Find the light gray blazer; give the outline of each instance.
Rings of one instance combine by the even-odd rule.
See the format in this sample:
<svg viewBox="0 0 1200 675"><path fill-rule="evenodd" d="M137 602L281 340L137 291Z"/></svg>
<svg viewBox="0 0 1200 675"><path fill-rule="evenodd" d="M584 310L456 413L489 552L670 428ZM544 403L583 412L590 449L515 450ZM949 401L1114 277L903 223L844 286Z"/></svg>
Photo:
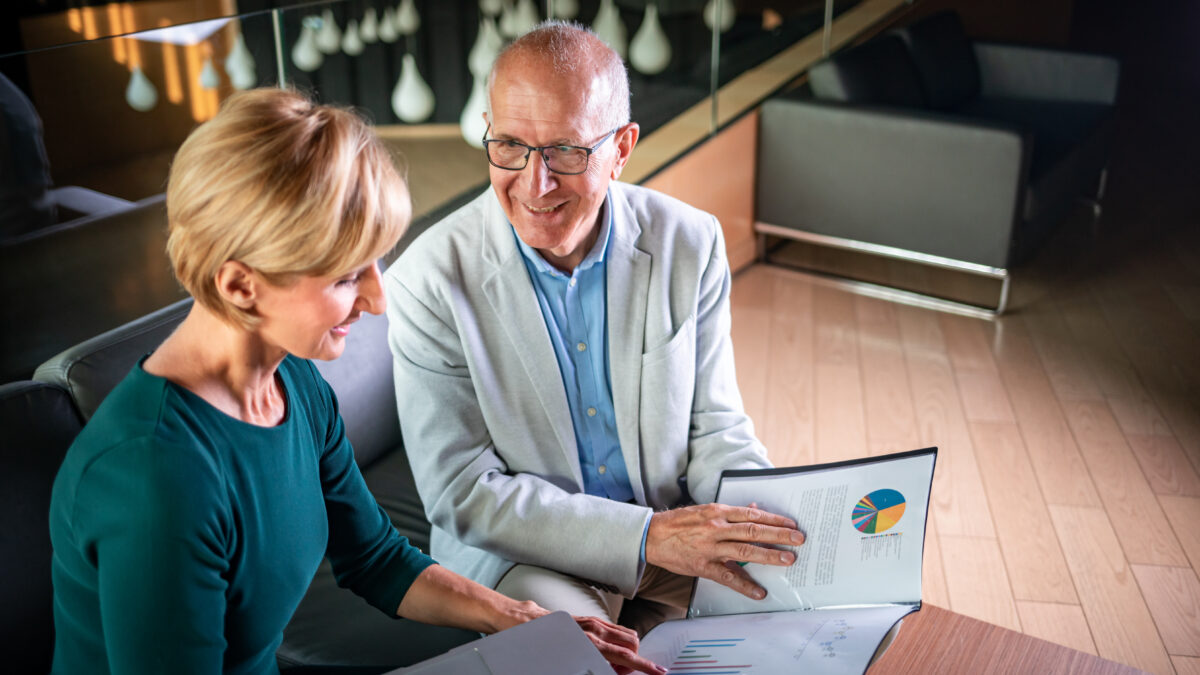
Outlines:
<svg viewBox="0 0 1200 675"><path fill-rule="evenodd" d="M574 433L563 382L534 290L508 222L491 188L426 232L386 271L385 280L400 424L421 499L432 524L431 554L446 567L492 587L514 563L533 564L592 580L632 597L640 580L639 552L644 528L653 511L676 507L683 497L677 480L685 475L690 496L698 503L713 501L721 470L770 466L745 414L735 380L728 299L731 281L719 224L713 216L645 188L612 182L608 202L615 215L606 261L610 369L618 435L637 504L621 503L585 494Z"/></svg>

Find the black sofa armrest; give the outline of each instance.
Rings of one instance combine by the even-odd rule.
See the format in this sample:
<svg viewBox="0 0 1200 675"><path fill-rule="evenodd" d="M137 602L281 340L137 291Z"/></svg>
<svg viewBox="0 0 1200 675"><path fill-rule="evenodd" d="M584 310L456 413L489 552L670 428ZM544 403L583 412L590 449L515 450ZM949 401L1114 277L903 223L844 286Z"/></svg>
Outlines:
<svg viewBox="0 0 1200 675"><path fill-rule="evenodd" d="M1120 62L1115 58L1103 55L996 43L977 42L973 45L980 72L981 98L1032 99L1115 105L1120 72Z"/></svg>

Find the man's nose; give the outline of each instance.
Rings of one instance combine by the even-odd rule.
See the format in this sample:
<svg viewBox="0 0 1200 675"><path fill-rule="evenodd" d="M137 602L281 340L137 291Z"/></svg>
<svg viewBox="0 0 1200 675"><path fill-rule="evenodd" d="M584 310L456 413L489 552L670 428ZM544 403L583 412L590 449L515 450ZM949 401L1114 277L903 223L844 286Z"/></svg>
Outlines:
<svg viewBox="0 0 1200 675"><path fill-rule="evenodd" d="M541 152L532 151L524 173L529 186L529 191L532 196L539 196L551 192L557 185L556 174L550 171Z"/></svg>

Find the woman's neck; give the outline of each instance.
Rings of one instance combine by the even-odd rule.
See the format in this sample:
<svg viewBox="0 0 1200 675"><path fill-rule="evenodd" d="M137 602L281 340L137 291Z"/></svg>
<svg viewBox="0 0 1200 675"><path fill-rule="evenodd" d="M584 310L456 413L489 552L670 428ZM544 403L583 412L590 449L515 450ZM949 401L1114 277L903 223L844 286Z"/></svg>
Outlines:
<svg viewBox="0 0 1200 675"><path fill-rule="evenodd" d="M277 426L287 417L286 396L277 377L278 366L286 355L285 351L264 342L256 332L231 325L199 304L194 304L192 310L180 325L144 363L143 368L150 374L162 377L189 390L225 414L245 422L261 426Z"/></svg>

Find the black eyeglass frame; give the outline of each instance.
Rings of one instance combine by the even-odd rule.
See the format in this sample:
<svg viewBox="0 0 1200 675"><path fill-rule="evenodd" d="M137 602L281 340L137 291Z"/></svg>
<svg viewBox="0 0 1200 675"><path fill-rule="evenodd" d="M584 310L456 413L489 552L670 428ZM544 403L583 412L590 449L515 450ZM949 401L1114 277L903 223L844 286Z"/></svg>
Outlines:
<svg viewBox="0 0 1200 675"><path fill-rule="evenodd" d="M513 171L522 171L528 166L529 158L533 151L537 151L542 157L547 169L553 173L561 175L579 175L585 172L590 163L590 156L596 152L612 136L622 128L619 126L613 129L602 137L597 143L590 147L556 144L541 146L530 146L515 140L507 139L489 139L490 125L489 123L482 139L489 164L499 169ZM551 167L550 162L544 151L553 148L565 148L569 150L581 150L585 152L586 156L583 168L579 171L575 172L560 171ZM507 167L499 165L491 159L490 152L491 143L504 143L525 148L524 163L519 167Z"/></svg>

